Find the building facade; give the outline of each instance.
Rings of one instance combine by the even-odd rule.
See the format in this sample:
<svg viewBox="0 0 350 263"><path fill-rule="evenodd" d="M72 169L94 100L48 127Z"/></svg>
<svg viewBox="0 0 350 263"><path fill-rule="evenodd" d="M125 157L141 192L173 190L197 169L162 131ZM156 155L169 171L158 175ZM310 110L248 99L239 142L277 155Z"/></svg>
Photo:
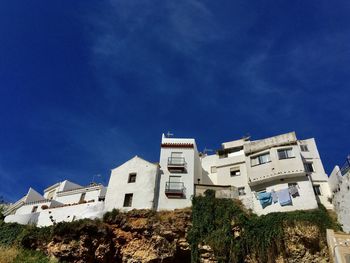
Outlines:
<svg viewBox="0 0 350 263"><path fill-rule="evenodd" d="M85 187L66 180L46 188L43 195L31 188L25 196L12 205L4 212L5 218L5 222L16 222L22 224L33 224L39 226L45 226L64 221L69 222L77 219L101 217L103 215L104 201L107 188L102 185L94 184Z"/></svg>
<svg viewBox="0 0 350 263"><path fill-rule="evenodd" d="M105 211L110 211L115 208L124 210L139 209L156 209L158 198L158 184L159 168L158 164L151 163L135 155L135 157L116 168L111 171L111 174L106 195L105 204Z"/></svg>
<svg viewBox="0 0 350 263"><path fill-rule="evenodd" d="M238 188L239 198L247 208L251 209L259 215L270 213L270 212L314 209L318 206L317 203L322 203L327 209L332 209L332 204L329 202L330 192L328 184L328 178L324 170L314 139L302 140L298 140L294 132L284 134L260 140L252 141L248 138L222 143L221 149L214 155L206 155L202 157L202 162L203 172L202 179L205 184L232 185Z"/></svg>
<svg viewBox="0 0 350 263"><path fill-rule="evenodd" d="M335 166L329 178L329 183L332 194L332 202L334 206L334 209L337 214L339 223L341 224L345 232L350 233L350 156L348 156L345 163L341 167Z"/></svg>
<svg viewBox="0 0 350 263"><path fill-rule="evenodd" d="M296 210L307 210L317 208L319 203L324 205L328 209L333 209L328 178L324 170L314 139L299 140L293 132L258 140L252 140L248 137L223 143L216 153L210 155L198 152L195 138L169 138L163 134L161 139L159 163L152 163L136 156L112 170L107 188L101 185L94 184L86 187L67 181L60 182L45 189L43 196L31 188L26 195L6 210L6 222L34 223L40 226L62 221L70 221L81 218L101 217L103 213L115 209L125 210L138 209L170 210L180 208L190 207L192 196L203 195L206 189L216 190L216 196L220 198L238 198L249 209L259 215L275 212L284 212Z"/></svg>
<svg viewBox="0 0 350 263"><path fill-rule="evenodd" d="M166 138L163 133L161 142L160 157L159 196L157 208L159 210L165 209L164 210L187 207L191 206L191 199L194 194L194 185L200 177L201 173L201 165L196 143L194 139L170 138Z"/></svg>

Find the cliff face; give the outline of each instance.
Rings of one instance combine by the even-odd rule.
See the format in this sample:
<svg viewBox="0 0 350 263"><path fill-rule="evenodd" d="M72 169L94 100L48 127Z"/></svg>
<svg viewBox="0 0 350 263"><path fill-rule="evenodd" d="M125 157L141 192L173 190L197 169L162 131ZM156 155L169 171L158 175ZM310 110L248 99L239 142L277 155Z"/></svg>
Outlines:
<svg viewBox="0 0 350 263"><path fill-rule="evenodd" d="M138 262L191 262L191 256L190 245L187 238L187 233L191 224L191 209L155 213L147 210L131 211L127 213L116 213L106 217L104 221L84 221L74 226L57 227L56 231L51 241L39 248L45 251L49 256L57 258L61 261L81 263L98 262L98 263L117 262L133 263ZM287 263L314 262L329 262L328 250L319 228L315 225L302 223L296 223L291 226L284 226L283 241L283 247L279 249L278 256L272 262ZM199 261L207 263L218 262L215 257L213 249L208 244L200 243L199 248ZM245 255L244 262L255 263L262 262L255 254Z"/></svg>
<svg viewBox="0 0 350 263"><path fill-rule="evenodd" d="M282 241L283 247L279 249L276 256L274 261L270 260L270 262L283 263L325 263L330 262L327 244L319 228L315 225L299 222L289 226L284 226L283 231L283 243ZM262 262L257 258L253 255L247 255L245 262L250 263L257 263Z"/></svg>
<svg viewBox="0 0 350 263"><path fill-rule="evenodd" d="M47 244L46 250L49 256L53 256L63 261L84 263L89 262L126 262L130 263L135 262L190 262L190 252L189 245L186 239L186 234L191 221L191 214L190 210L178 210L170 212L163 212L155 213L151 211L142 210L125 213L115 214L105 219L106 223L92 221L83 224L81 228L77 229L75 234L64 233L55 235L52 241Z"/></svg>

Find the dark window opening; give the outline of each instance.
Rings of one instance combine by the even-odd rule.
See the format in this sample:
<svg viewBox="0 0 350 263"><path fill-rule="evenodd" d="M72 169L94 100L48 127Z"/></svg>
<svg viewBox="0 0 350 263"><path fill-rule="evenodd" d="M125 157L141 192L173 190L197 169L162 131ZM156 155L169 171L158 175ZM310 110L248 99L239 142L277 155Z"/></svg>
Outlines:
<svg viewBox="0 0 350 263"><path fill-rule="evenodd" d="M123 206L126 207L131 207L132 205L133 194L125 194L124 202Z"/></svg>
<svg viewBox="0 0 350 263"><path fill-rule="evenodd" d="M39 206L33 206L32 211L30 212L35 213L37 211L38 207Z"/></svg>
<svg viewBox="0 0 350 263"><path fill-rule="evenodd" d="M313 187L315 195L319 196L323 195L321 194L320 185L313 185Z"/></svg>
<svg viewBox="0 0 350 263"><path fill-rule="evenodd" d="M138 174L134 173L131 173L129 174L128 183L135 183L136 181L136 175Z"/></svg>

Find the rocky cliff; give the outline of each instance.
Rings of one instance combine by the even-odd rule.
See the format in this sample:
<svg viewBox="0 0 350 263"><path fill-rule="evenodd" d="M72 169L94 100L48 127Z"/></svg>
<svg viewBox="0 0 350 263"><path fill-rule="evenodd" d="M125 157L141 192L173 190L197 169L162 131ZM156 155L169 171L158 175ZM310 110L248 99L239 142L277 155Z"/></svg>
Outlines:
<svg viewBox="0 0 350 263"><path fill-rule="evenodd" d="M189 245L186 239L187 232L191 222L191 212L188 208L184 210L177 210L170 212L160 212L156 213L148 210L136 210L124 213L113 212L106 216L104 222L83 220L80 225L73 226L76 229L67 229L70 227L65 227L57 230L52 240L46 246L40 248L46 250L47 254L56 258L62 261L82 263L93 262L126 262L130 263L137 262L190 262L190 252Z"/></svg>
<svg viewBox="0 0 350 263"><path fill-rule="evenodd" d="M40 249L50 256L64 262L89 263L126 262L130 263L143 262L191 262L191 253L188 238L188 232L192 224L192 213L190 209L167 212L155 212L147 210L136 210L126 213L112 212L106 215L103 222L99 220L84 220L71 223L66 223L55 226L50 239L41 243L35 238L26 240L24 245L33 249ZM310 262L329 262L328 249L318 226L308 223L298 222L292 225L284 225L283 230L283 247L278 249L274 258L266 259L270 262L287 262L291 263ZM215 251L206 242L198 243L199 261L209 263L218 261L215 255ZM244 255L244 262L252 263L266 262L253 253ZM240 238L238 233L235 237Z"/></svg>

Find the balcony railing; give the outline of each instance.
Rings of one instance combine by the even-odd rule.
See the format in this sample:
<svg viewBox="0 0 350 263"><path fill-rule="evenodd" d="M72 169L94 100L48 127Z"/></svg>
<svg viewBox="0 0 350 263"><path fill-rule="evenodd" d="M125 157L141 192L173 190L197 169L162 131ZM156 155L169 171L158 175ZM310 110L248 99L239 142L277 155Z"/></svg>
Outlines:
<svg viewBox="0 0 350 263"><path fill-rule="evenodd" d="M169 157L168 160L168 170L171 172L179 172L181 173L186 171L186 162L184 157Z"/></svg>
<svg viewBox="0 0 350 263"><path fill-rule="evenodd" d="M183 182L166 182L165 188L165 192L166 196L170 197L179 198L184 197L185 193L185 189L184 184Z"/></svg>

